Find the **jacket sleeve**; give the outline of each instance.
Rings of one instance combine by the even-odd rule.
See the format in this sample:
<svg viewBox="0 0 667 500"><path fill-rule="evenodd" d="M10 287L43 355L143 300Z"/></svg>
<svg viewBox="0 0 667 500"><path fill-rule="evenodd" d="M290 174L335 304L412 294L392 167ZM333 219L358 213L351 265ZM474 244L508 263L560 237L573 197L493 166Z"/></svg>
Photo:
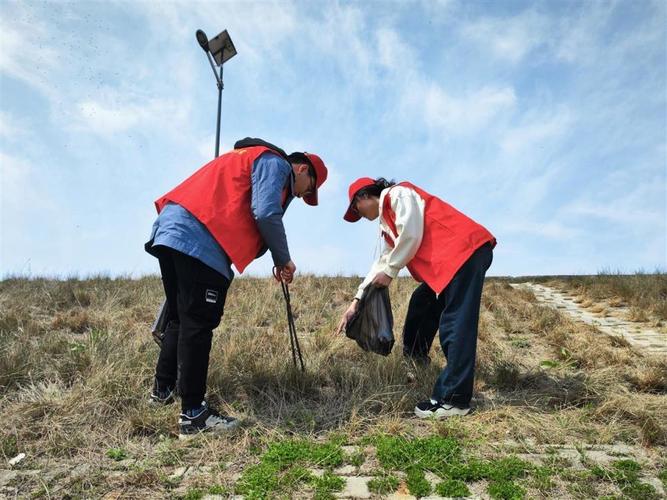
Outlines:
<svg viewBox="0 0 667 500"><path fill-rule="evenodd" d="M387 262L387 258L389 254L390 249L386 243L383 243L383 247L382 254L375 260L365 278L358 288L355 298L360 300L366 288L372 281L374 277L386 267Z"/></svg>
<svg viewBox="0 0 667 500"><path fill-rule="evenodd" d="M379 270L392 278L396 277L398 273L416 254L421 244L424 230L424 201L414 190L399 185L384 196L391 196L391 207L395 214L395 223L397 236L394 240L394 247L389 250L384 266Z"/></svg>
<svg viewBox="0 0 667 500"><path fill-rule="evenodd" d="M395 214L395 223L398 235L395 239L393 248L384 243L382 254L373 264L365 279L358 288L355 298L360 299L365 289L380 271L394 279L398 273L414 256L418 250L422 240L424 227L424 211L425 205L424 201L414 190L401 186L397 186L391 190L391 207ZM390 196L389 192L384 196Z"/></svg>
<svg viewBox="0 0 667 500"><path fill-rule="evenodd" d="M281 203L282 191L291 181L291 169L288 162L276 155L266 152L255 161L251 176L251 210L263 240L270 251L275 265L280 266L284 265L291 260L288 247L286 235L282 219L284 211Z"/></svg>

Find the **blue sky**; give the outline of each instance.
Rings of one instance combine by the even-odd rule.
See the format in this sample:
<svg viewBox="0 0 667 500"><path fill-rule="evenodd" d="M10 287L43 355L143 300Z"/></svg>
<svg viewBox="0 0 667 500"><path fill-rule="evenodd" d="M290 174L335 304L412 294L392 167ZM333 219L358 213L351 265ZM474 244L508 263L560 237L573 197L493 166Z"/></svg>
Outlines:
<svg viewBox="0 0 667 500"><path fill-rule="evenodd" d="M499 241L490 275L564 274L667 269L667 12L664 1L538 1L204 2L3 2L0 6L0 275L140 275L158 272L157 261L142 251L155 215L152 201L213 157L217 95L212 72L193 34L200 27L211 37L226 27L239 53L225 65L222 123L222 151L244 136L262 137L289 150L306 150L321 154L331 172L316 208L293 202L284 219L292 256L299 270L323 274L365 274L378 248L377 222L344 223L341 217L347 205L347 184L359 176L378 176L411 181L447 201L491 230ZM246 273L260 275L271 270L268 256L252 264Z"/></svg>

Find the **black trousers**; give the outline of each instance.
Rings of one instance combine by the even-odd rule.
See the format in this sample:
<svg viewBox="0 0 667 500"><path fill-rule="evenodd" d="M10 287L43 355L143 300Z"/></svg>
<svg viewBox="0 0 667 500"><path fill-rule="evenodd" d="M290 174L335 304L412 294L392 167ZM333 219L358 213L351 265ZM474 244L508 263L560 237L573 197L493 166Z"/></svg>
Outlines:
<svg viewBox="0 0 667 500"><path fill-rule="evenodd" d="M404 324L403 335L403 352L404 356L412 358L417 362L424 363L430 360L428 355L435 336L438 330L441 313L444 308L444 301L437 301L435 292L425 283L421 283L414 291L410 299L409 305Z"/></svg>
<svg viewBox="0 0 667 500"><path fill-rule="evenodd" d="M230 281L221 274L198 260L168 247L159 247L157 250L162 279L169 310L169 320L165 333L157 363L155 375L158 386L162 389L175 388L177 382L183 410L199 407L206 393L206 383L212 338L212 332L219 324L223 314L226 297Z"/></svg>

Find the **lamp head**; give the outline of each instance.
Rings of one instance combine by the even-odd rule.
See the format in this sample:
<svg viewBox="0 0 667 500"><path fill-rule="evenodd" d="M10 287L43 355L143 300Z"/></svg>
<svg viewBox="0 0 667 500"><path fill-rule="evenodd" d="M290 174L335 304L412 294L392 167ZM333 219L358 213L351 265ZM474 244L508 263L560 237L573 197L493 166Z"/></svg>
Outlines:
<svg viewBox="0 0 667 500"><path fill-rule="evenodd" d="M196 37L199 44L204 51L207 52L209 51L209 44L207 36L203 30L200 29L196 31Z"/></svg>

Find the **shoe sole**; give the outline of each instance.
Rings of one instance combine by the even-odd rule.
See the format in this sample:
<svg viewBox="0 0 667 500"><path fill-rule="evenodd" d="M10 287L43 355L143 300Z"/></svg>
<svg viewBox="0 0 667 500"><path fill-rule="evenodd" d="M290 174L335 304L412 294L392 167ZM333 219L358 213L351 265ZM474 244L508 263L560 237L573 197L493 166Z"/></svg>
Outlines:
<svg viewBox="0 0 667 500"><path fill-rule="evenodd" d="M464 409L453 407L447 410L442 409L435 412L429 411L424 411L419 409L415 407L414 413L418 418L425 419L433 418L438 419L443 419L454 416L464 416L470 413L470 408Z"/></svg>
<svg viewBox="0 0 667 500"><path fill-rule="evenodd" d="M232 431L238 427L240 423L237 419L232 423L203 429L193 433L183 433L179 432L178 440L186 440L191 439L203 433L208 434L221 434Z"/></svg>

